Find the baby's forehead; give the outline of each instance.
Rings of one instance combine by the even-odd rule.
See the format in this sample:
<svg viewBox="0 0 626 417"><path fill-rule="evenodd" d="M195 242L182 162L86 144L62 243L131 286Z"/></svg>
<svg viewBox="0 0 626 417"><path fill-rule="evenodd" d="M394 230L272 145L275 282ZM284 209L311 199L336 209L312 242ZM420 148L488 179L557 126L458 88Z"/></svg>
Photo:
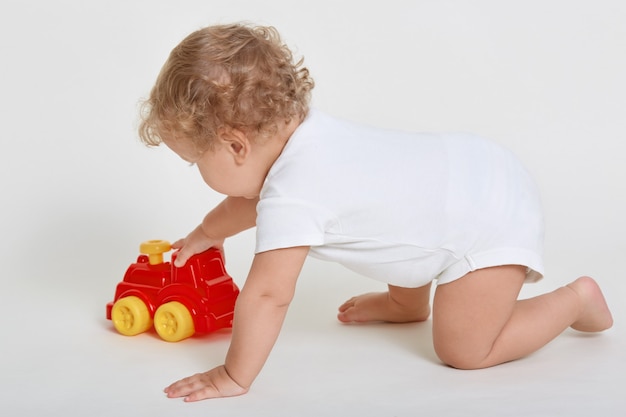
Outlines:
<svg viewBox="0 0 626 417"><path fill-rule="evenodd" d="M188 139L182 138L164 138L163 143L183 160L189 163L194 163L203 155L206 150L202 150L192 141Z"/></svg>

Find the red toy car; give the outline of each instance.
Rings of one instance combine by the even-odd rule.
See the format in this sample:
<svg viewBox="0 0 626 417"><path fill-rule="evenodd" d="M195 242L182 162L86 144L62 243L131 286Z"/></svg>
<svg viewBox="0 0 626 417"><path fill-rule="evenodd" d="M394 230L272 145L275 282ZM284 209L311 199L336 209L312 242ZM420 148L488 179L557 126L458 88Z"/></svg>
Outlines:
<svg viewBox="0 0 626 417"><path fill-rule="evenodd" d="M107 304L106 315L119 333L130 336L149 330L153 325L160 337L168 342L176 342L189 337L196 333L206 333L232 326L235 302L240 290L225 270L221 252L217 249L211 249L191 257L183 267L174 267L174 261L178 252L172 253L171 262L163 262L163 253L172 249L168 241L152 240L140 244L140 256L126 271L123 281L117 284L114 300Z"/></svg>

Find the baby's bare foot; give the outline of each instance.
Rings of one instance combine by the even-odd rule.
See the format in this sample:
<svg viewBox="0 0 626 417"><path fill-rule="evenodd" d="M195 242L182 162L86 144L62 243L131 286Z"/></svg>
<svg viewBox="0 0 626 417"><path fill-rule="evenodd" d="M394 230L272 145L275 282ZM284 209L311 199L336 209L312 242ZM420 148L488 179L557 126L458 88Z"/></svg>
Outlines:
<svg viewBox="0 0 626 417"><path fill-rule="evenodd" d="M586 332L597 332L605 330L613 326L613 319L610 311L601 290L595 280L589 277L580 277L575 281L566 285L577 293L581 301L581 312L578 320L571 325L573 329Z"/></svg>
<svg viewBox="0 0 626 417"><path fill-rule="evenodd" d="M343 322L374 322L379 321L400 323L426 321L430 314L430 306L427 304L407 307L398 303L390 296L388 292L381 293L369 293L354 297L349 300L339 307L338 319Z"/></svg>

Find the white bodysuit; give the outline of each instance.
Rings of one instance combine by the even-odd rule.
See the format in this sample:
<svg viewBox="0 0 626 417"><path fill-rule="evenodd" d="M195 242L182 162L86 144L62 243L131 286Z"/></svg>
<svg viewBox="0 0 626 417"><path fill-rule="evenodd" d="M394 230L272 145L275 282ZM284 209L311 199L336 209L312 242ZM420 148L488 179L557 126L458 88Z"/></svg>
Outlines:
<svg viewBox="0 0 626 417"><path fill-rule="evenodd" d="M313 109L292 136L266 178L257 208L257 253L287 247L310 246L310 254L318 258L337 262L361 274L396 286L419 287L435 279L441 284L455 280L476 269L509 264L523 265L528 268L527 282L542 278L543 221L537 187L514 155L496 144L472 135L409 133L373 128L334 118Z"/></svg>

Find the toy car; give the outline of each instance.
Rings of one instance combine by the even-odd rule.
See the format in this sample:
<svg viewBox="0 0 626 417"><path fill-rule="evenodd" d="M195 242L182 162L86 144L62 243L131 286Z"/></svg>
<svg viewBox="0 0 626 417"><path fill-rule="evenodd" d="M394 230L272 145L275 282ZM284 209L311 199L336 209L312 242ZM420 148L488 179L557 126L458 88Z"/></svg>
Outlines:
<svg viewBox="0 0 626 417"><path fill-rule="evenodd" d="M154 325L155 330L162 339L171 342L177 342L198 333L206 333L232 326L235 302L240 290L225 270L221 251L213 248L191 257L182 268L173 265L178 252L172 253L171 262L163 262L163 253L172 250L169 242L162 240L151 240L141 244L137 262L130 265L122 281L117 284L114 300L106 305L106 317L112 321L116 330L123 335L132 336L147 331Z"/></svg>

